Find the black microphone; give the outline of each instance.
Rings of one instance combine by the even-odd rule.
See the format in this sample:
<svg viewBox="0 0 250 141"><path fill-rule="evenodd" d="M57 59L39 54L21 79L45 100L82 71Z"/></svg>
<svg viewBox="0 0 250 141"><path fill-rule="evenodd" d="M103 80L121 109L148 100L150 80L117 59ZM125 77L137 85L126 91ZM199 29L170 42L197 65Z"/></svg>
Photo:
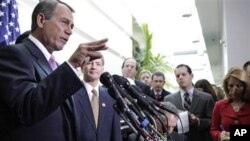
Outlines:
<svg viewBox="0 0 250 141"><path fill-rule="evenodd" d="M117 75L113 75L114 80L120 85L124 86L124 87L129 90L128 91L132 92L130 93L137 97L141 97L141 100L143 100L143 103L146 104L151 105L147 107L151 107L157 111L161 113L162 113L160 109L162 109L177 116L180 116L174 111L173 111L167 107L151 97L141 92L141 90L139 88L131 86L128 80L124 77Z"/></svg>
<svg viewBox="0 0 250 141"><path fill-rule="evenodd" d="M100 77L100 82L101 80L102 84L108 88L108 92L111 97L117 100L118 106L121 108L122 112L130 110L127 105L125 101L123 99L115 85L115 82L112 77L108 72L104 72Z"/></svg>
<svg viewBox="0 0 250 141"><path fill-rule="evenodd" d="M143 128L147 127L147 126L149 123L148 117L145 114L139 105L138 106L137 99L132 98L128 93L126 89L121 85L118 85L117 83L117 88L120 93L124 99L127 103L127 104L131 110L135 112L135 113L139 118L140 123L140 127ZM114 81L116 81L115 78Z"/></svg>
<svg viewBox="0 0 250 141"><path fill-rule="evenodd" d="M145 108L152 114L156 116L155 110L153 108L150 104L143 96L143 95L140 94L136 88L131 85L130 84L128 80L124 77L117 75L113 75L114 80L120 85L122 85L128 92L132 97L138 100L138 104L142 106L141 107Z"/></svg>
<svg viewBox="0 0 250 141"><path fill-rule="evenodd" d="M132 124L138 131L138 132L146 138L148 138L150 136L148 132L143 128L141 128L141 123L138 121L137 116L128 106L126 102L122 97L119 91L117 86L118 86L111 75L107 72L105 72L100 76L100 80L103 84L105 86L108 88L108 92L111 96L112 97L117 100L117 105L119 106L115 108L121 109L119 110L121 111L117 113L122 113L126 114L126 115L130 120Z"/></svg>

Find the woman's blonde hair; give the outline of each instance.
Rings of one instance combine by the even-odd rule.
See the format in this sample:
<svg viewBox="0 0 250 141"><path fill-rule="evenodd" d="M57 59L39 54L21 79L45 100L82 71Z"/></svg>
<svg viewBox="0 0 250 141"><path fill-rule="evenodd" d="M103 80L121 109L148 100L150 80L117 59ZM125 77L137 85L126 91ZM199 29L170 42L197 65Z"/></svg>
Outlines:
<svg viewBox="0 0 250 141"><path fill-rule="evenodd" d="M241 98L244 102L246 99L248 87L247 89L247 76L244 70L243 70L239 68L234 67L230 69L229 70L225 77L224 76L223 84L223 88L225 92L226 97L230 100L228 101L232 101L232 97L229 93L228 84L229 79L232 77L239 80L241 82L242 82L244 88L242 98Z"/></svg>

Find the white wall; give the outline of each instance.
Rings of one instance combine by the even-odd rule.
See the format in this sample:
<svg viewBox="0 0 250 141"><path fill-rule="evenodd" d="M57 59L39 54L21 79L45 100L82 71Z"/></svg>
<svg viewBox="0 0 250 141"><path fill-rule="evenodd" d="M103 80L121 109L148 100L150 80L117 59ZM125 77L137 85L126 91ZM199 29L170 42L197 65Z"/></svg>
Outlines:
<svg viewBox="0 0 250 141"><path fill-rule="evenodd" d="M242 68L244 62L250 60L250 27L249 29L250 21L250 8L249 10L250 1L248 0L225 0L225 4L226 28L226 36L227 40L226 44L228 56L228 68L233 67L238 67Z"/></svg>

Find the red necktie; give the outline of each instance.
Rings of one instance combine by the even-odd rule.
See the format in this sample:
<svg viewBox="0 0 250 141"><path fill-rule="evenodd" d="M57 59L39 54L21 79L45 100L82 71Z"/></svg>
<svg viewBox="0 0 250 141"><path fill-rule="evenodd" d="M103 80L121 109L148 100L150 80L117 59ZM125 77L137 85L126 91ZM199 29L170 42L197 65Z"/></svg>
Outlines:
<svg viewBox="0 0 250 141"><path fill-rule="evenodd" d="M158 100L159 101L161 97L161 95L162 94L158 93L156 95L156 100Z"/></svg>

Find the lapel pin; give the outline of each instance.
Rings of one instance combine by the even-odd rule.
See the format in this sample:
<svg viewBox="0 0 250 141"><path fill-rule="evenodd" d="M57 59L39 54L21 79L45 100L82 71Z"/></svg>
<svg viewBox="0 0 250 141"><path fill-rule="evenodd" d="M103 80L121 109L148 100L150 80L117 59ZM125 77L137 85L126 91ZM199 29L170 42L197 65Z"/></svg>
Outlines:
<svg viewBox="0 0 250 141"><path fill-rule="evenodd" d="M106 104L104 103L102 103L102 107L106 107Z"/></svg>

